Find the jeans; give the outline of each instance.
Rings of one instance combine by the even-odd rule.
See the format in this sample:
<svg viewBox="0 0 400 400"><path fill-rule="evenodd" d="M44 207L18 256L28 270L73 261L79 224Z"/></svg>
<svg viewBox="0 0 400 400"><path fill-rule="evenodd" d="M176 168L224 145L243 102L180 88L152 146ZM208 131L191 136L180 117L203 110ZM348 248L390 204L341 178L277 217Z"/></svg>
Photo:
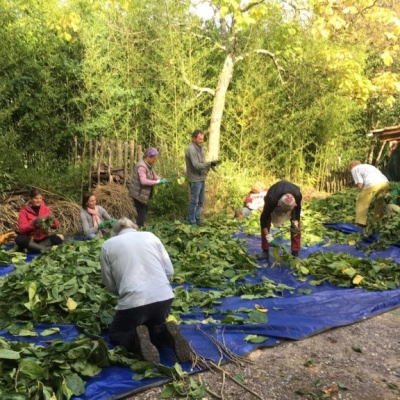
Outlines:
<svg viewBox="0 0 400 400"><path fill-rule="evenodd" d="M89 234L85 236L84 236L83 240L91 240L96 238L97 237L97 233L92 233L90 234Z"/></svg>
<svg viewBox="0 0 400 400"><path fill-rule="evenodd" d="M205 199L205 180L200 182L190 182L190 195L189 218L189 224L201 224L201 214Z"/></svg>

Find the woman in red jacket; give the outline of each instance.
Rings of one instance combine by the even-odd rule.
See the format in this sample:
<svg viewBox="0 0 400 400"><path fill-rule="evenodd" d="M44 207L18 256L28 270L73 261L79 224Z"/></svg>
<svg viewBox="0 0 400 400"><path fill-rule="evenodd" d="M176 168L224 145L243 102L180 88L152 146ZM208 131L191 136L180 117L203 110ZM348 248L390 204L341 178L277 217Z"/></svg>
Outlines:
<svg viewBox="0 0 400 400"><path fill-rule="evenodd" d="M40 252L52 246L61 244L64 240L64 236L60 234L49 234L50 229L56 229L59 227L59 223L57 219L55 219L50 208L44 203L42 193L39 189L32 189L29 195L30 199L27 205L22 208L19 212L18 225L19 229L19 233L15 241L20 251L36 252Z"/></svg>

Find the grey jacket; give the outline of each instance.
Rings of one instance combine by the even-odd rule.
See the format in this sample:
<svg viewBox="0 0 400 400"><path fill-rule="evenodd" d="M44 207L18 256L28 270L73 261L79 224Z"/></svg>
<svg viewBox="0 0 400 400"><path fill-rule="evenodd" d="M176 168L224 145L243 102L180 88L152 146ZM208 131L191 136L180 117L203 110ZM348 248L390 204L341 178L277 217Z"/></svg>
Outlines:
<svg viewBox="0 0 400 400"><path fill-rule="evenodd" d="M187 148L185 152L186 172L187 177L190 182L200 182L206 180L207 174L211 167L211 162L205 162L205 157L203 151L203 147L199 146L192 142Z"/></svg>
<svg viewBox="0 0 400 400"><path fill-rule="evenodd" d="M81 208L80 212L80 216L83 232L85 236L98 232L98 228L94 226L93 222L92 215L88 213L85 209ZM102 206L97 205L99 214L99 217L103 220L109 220L112 218Z"/></svg>

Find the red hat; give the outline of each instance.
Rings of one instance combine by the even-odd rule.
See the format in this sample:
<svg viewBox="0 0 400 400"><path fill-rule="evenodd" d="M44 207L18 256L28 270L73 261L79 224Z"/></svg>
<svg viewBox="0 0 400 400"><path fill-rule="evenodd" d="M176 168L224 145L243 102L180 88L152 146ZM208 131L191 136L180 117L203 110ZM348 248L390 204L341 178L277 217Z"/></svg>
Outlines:
<svg viewBox="0 0 400 400"><path fill-rule="evenodd" d="M293 195L289 193L286 193L279 199L278 204L279 207L286 211L291 211L297 205L295 199Z"/></svg>

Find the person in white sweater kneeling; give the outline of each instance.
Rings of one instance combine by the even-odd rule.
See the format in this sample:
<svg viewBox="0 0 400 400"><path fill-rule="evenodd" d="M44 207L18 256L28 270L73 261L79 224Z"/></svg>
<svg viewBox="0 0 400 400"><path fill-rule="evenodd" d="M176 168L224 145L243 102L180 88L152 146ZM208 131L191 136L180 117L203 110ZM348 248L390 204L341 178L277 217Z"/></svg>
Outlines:
<svg viewBox="0 0 400 400"><path fill-rule="evenodd" d="M172 263L168 254L160 239L151 232L137 231L137 225L128 218L122 218L115 223L112 229L112 237L104 242L101 249L101 266L103 282L107 289L118 296L118 303L116 307L116 313L109 329L110 339L113 344L125 347L128 351L139 352L143 359L149 362L156 363L160 362L158 347L165 344L173 347L178 360L183 363L191 360L191 349L189 343L180 332L178 325L174 321L166 322L174 295L170 282L174 271Z"/></svg>

